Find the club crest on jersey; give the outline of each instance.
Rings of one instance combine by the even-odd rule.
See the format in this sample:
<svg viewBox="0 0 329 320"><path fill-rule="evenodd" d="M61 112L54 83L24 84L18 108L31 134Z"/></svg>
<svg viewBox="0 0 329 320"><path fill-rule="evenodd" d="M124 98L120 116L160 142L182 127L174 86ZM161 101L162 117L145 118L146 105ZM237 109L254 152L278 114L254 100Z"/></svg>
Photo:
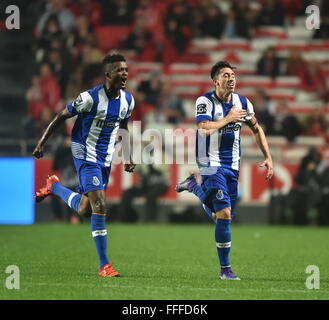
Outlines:
<svg viewBox="0 0 329 320"><path fill-rule="evenodd" d="M222 190L219 189L216 195L216 198L219 200L223 200L224 199L224 195Z"/></svg>
<svg viewBox="0 0 329 320"><path fill-rule="evenodd" d="M207 112L207 108L206 104L200 104L198 105L197 106L197 115L206 114Z"/></svg>
<svg viewBox="0 0 329 320"><path fill-rule="evenodd" d="M74 103L73 101L73 106L75 107L81 104L82 104L83 100L81 94L75 99Z"/></svg>
<svg viewBox="0 0 329 320"><path fill-rule="evenodd" d="M92 180L93 185L98 186L100 185L100 182L97 176L94 176Z"/></svg>
<svg viewBox="0 0 329 320"><path fill-rule="evenodd" d="M120 114L120 118L121 116L122 118L126 115L127 111L127 109L125 108L123 108Z"/></svg>

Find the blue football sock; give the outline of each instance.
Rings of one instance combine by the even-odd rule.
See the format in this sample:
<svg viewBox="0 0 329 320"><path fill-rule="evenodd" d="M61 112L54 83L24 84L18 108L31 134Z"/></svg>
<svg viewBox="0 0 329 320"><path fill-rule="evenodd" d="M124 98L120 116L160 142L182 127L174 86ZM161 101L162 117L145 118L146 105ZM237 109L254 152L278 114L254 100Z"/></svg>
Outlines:
<svg viewBox="0 0 329 320"><path fill-rule="evenodd" d="M230 261L229 257L231 246L231 234L230 230L231 220L219 219L218 218L216 225L215 233L215 237L217 248L218 255L220 262L221 267L229 267L230 265Z"/></svg>
<svg viewBox="0 0 329 320"><path fill-rule="evenodd" d="M202 186L198 184L198 185L195 186L193 190L193 193L199 198L202 203L205 201L206 197L206 195L203 190Z"/></svg>
<svg viewBox="0 0 329 320"><path fill-rule="evenodd" d="M202 206L207 215L212 219L212 221L216 223L216 219L213 217L212 212L213 214L212 210L211 210L204 204L202 204Z"/></svg>
<svg viewBox="0 0 329 320"><path fill-rule="evenodd" d="M61 184L61 183L57 182L52 185L52 193L58 196L67 203L69 207L71 207L74 211L78 212L79 204L82 197L82 195L71 190L65 187Z"/></svg>
<svg viewBox="0 0 329 320"><path fill-rule="evenodd" d="M100 267L101 269L104 265L109 264L109 260L107 254L107 239L106 220L106 216L104 215L92 214L91 217L91 223L92 235L95 243L99 258L100 262Z"/></svg>

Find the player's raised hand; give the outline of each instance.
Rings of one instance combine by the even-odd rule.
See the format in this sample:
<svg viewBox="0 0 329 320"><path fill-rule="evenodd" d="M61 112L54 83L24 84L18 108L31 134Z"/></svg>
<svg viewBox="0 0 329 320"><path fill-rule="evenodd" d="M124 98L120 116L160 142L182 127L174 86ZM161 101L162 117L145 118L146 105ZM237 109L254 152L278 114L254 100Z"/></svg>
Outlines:
<svg viewBox="0 0 329 320"><path fill-rule="evenodd" d="M39 145L37 145L34 150L32 154L33 156L34 157L38 159L43 157L43 147Z"/></svg>
<svg viewBox="0 0 329 320"><path fill-rule="evenodd" d="M242 109L237 109L236 105L233 105L231 109L227 115L226 117L228 118L229 122L243 122L246 120L242 119L246 116L247 116L247 111Z"/></svg>
<svg viewBox="0 0 329 320"><path fill-rule="evenodd" d="M273 164L272 160L271 159L267 159L258 166L262 167L266 167L267 171L266 176L266 180L268 180L272 178L274 173Z"/></svg>
<svg viewBox="0 0 329 320"><path fill-rule="evenodd" d="M130 172L130 173L134 172L134 170L136 166L136 164L132 162L134 161L130 160L130 162L124 164L124 169L126 172Z"/></svg>

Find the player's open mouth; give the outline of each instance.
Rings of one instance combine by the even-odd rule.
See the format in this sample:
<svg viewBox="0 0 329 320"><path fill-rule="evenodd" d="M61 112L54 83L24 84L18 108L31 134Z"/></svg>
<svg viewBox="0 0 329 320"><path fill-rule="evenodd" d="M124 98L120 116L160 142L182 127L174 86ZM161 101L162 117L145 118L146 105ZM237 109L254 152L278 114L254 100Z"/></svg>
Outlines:
<svg viewBox="0 0 329 320"><path fill-rule="evenodd" d="M126 85L127 79L126 78L121 80L121 85L124 86Z"/></svg>

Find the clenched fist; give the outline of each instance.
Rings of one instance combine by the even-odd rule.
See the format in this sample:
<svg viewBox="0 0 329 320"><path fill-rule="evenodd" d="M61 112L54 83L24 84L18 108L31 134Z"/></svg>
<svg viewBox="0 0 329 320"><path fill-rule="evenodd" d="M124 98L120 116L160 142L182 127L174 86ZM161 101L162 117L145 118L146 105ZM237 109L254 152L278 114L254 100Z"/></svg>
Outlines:
<svg viewBox="0 0 329 320"><path fill-rule="evenodd" d="M33 156L34 157L38 159L43 157L43 146L37 145L34 150L32 154Z"/></svg>
<svg viewBox="0 0 329 320"><path fill-rule="evenodd" d="M129 163L125 163L124 166L124 170L127 172L132 172L130 173L134 172L134 170L136 166L136 163L135 165L131 159Z"/></svg>

